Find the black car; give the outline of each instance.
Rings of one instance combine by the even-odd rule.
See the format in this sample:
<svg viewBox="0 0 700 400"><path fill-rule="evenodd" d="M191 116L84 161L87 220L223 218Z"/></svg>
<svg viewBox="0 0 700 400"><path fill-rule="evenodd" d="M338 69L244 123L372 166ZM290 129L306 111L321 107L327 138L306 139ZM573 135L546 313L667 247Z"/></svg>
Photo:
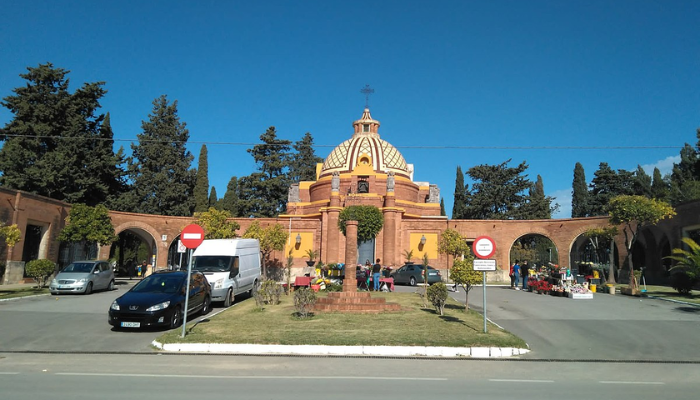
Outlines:
<svg viewBox="0 0 700 400"><path fill-rule="evenodd" d="M423 265L419 264L407 264L390 274L396 284L406 283L414 287L418 283L423 283L424 281L423 272L424 274ZM428 285L443 281L439 271L428 265Z"/></svg>
<svg viewBox="0 0 700 400"><path fill-rule="evenodd" d="M109 324L117 328L140 328L156 326L175 328L182 324L185 301L187 271L166 271L155 273L145 278L126 293L113 302L109 310ZM188 309L188 316L197 312L204 314L209 313L211 306L211 287L203 273L193 271L191 275Z"/></svg>

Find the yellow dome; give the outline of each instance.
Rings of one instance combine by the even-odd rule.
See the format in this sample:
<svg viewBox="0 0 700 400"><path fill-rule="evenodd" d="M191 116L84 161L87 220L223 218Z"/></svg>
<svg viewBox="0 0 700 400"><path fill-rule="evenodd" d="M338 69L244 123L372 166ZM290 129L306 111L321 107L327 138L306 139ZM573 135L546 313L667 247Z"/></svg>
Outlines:
<svg viewBox="0 0 700 400"><path fill-rule="evenodd" d="M380 138L378 133L379 121L372 120L369 109L365 109L361 119L354 122L355 133L351 139L345 141L336 147L324 161L320 176L330 175L335 172L344 173L352 172L358 164L365 162L372 164L372 169L378 173L394 172L394 174L406 177L410 176L405 159L395 147Z"/></svg>

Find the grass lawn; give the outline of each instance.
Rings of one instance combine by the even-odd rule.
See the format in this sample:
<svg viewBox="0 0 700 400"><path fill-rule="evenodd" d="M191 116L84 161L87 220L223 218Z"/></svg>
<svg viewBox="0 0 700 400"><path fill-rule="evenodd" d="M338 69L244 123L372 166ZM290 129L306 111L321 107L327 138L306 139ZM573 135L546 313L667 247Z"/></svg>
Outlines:
<svg viewBox="0 0 700 400"><path fill-rule="evenodd" d="M523 340L491 324L488 325L488 334L483 334L483 315L471 311L465 314L463 305L449 298L444 317L439 315L431 308L424 308L420 297L414 293L393 293L372 293L372 297L385 297L387 301L401 304L403 311L371 314L319 313L309 319L303 320L296 317L293 305L293 296L283 296L279 305L266 307L263 311L258 310L253 299L245 299L219 314L192 327L188 323L188 333L184 339L180 337L181 329L169 331L156 340L162 343L188 342L193 343L226 343L308 345L364 345L468 347L472 346L507 347L526 347Z"/></svg>
<svg viewBox="0 0 700 400"><path fill-rule="evenodd" d="M48 288L42 288L40 289L35 287L29 288L3 289L0 285L0 299L5 299L23 297L41 294L45 294L49 292Z"/></svg>
<svg viewBox="0 0 700 400"><path fill-rule="evenodd" d="M646 295L663 298L681 301L700 305L700 295L698 291L691 292L691 294L687 296L679 294L676 290L668 286L663 286L647 285ZM644 285L640 285L640 289L644 289Z"/></svg>

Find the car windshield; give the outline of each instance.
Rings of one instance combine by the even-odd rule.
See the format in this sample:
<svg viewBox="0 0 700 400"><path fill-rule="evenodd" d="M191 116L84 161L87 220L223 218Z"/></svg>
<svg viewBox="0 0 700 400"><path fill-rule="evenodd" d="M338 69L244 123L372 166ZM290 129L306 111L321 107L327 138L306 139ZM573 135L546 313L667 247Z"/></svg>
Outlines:
<svg viewBox="0 0 700 400"><path fill-rule="evenodd" d="M193 269L202 272L224 272L230 270L231 260L234 257L228 256L198 256L194 258Z"/></svg>
<svg viewBox="0 0 700 400"><path fill-rule="evenodd" d="M90 273L94 267L94 263L72 263L66 267L62 272L83 273Z"/></svg>
<svg viewBox="0 0 700 400"><path fill-rule="evenodd" d="M172 294L177 293L181 286L184 279L183 275L151 275L140 282L132 288L131 292L148 293L165 293Z"/></svg>

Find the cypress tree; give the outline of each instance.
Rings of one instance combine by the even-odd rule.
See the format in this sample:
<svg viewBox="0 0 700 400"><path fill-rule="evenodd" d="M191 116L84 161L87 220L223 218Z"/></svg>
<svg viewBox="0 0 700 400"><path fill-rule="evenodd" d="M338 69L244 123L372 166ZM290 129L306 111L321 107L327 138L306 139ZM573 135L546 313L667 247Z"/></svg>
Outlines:
<svg viewBox="0 0 700 400"><path fill-rule="evenodd" d="M208 200L208 207L211 208L217 208L218 200L216 190L214 186L212 186L211 192L209 197Z"/></svg>
<svg viewBox="0 0 700 400"><path fill-rule="evenodd" d="M640 165L638 165L633 181L632 187L633 189L634 195L644 196L650 198L651 198L652 192L651 188L652 182L652 177L649 176Z"/></svg>
<svg viewBox="0 0 700 400"><path fill-rule="evenodd" d="M454 201L452 213L452 219L462 219L466 218L465 216L466 198L466 194L464 180L464 175L462 171L461 166L457 166L456 175L455 187L454 192Z"/></svg>
<svg viewBox="0 0 700 400"><path fill-rule="evenodd" d="M232 217L241 217L240 210L238 190L238 180L236 176L233 176L230 180L227 186L227 189L222 199L219 204L219 208L230 213Z"/></svg>
<svg viewBox="0 0 700 400"><path fill-rule="evenodd" d="M669 194L669 188L667 182L663 178L661 174L659 169L655 166L653 173L653 177L652 181L651 190L652 197L658 200L667 201Z"/></svg>
<svg viewBox="0 0 700 400"><path fill-rule="evenodd" d="M445 207L444 198L441 198L440 205L440 215L442 216L446 216L446 212Z"/></svg>
<svg viewBox="0 0 700 400"><path fill-rule="evenodd" d="M588 187L586 181L584 169L581 163L577 162L574 169L574 175L572 187L573 188L572 197L572 217L575 218L588 216L588 210L589 196Z"/></svg>
<svg viewBox="0 0 700 400"><path fill-rule="evenodd" d="M209 194L208 165L208 153L206 143L201 146L198 162L198 168L196 174L196 178L194 190L195 212L203 212L207 211L210 205Z"/></svg>

